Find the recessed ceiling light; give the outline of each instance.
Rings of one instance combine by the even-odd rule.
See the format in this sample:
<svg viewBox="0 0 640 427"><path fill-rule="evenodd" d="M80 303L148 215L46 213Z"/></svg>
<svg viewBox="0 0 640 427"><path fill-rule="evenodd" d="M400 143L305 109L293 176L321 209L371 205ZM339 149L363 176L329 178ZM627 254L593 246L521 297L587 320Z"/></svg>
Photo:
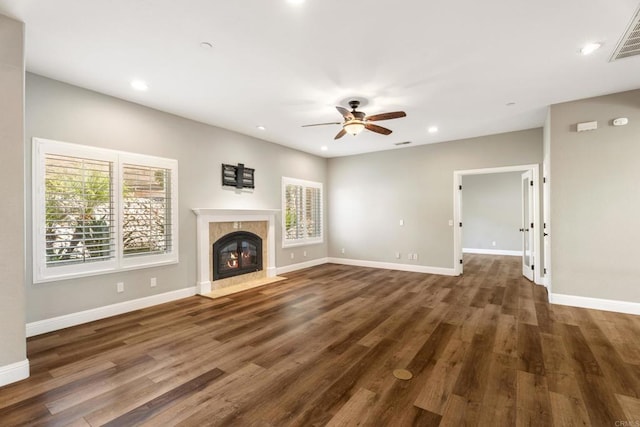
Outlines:
<svg viewBox="0 0 640 427"><path fill-rule="evenodd" d="M134 80L130 82L131 87L136 90L141 91L145 91L149 89L148 85L145 81L139 80Z"/></svg>
<svg viewBox="0 0 640 427"><path fill-rule="evenodd" d="M213 47L212 43L204 41L200 43L200 47L204 49L209 49Z"/></svg>
<svg viewBox="0 0 640 427"><path fill-rule="evenodd" d="M257 129L262 131L266 130L266 127L261 125L259 125L255 127L257 128Z"/></svg>
<svg viewBox="0 0 640 427"><path fill-rule="evenodd" d="M592 53L601 47L603 45L600 43L588 43L580 49L580 53L583 55L588 55Z"/></svg>
<svg viewBox="0 0 640 427"><path fill-rule="evenodd" d="M328 151L328 147L326 146L322 146L321 149L321 151Z"/></svg>
<svg viewBox="0 0 640 427"><path fill-rule="evenodd" d="M436 126L432 126L428 128L428 132L430 133L434 133L438 132L438 127Z"/></svg>

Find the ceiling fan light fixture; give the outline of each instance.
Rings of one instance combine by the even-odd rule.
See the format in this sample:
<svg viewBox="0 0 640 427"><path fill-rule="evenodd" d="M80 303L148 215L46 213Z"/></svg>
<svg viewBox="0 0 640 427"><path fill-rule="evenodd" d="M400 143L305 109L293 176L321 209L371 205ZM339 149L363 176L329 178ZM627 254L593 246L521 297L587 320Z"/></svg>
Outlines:
<svg viewBox="0 0 640 427"><path fill-rule="evenodd" d="M348 133L354 136L359 134L360 133L365 129L365 125L362 121L358 120L354 120L344 124L343 129Z"/></svg>

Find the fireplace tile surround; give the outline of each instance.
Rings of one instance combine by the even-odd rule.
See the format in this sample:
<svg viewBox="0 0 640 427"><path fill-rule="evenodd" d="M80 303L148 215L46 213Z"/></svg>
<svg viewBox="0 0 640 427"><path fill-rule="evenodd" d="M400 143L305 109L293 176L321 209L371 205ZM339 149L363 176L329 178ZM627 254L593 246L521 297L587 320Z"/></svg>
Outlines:
<svg viewBox="0 0 640 427"><path fill-rule="evenodd" d="M207 294L212 290L260 278L271 278L276 276L275 255L275 224L276 216L281 210L259 209L220 209L194 208L193 212L197 215L196 225L197 265L196 290L198 294ZM231 278L213 281L212 264L212 243L219 238L218 234L241 230L251 231L258 235L263 234L262 230L266 231L266 235L262 236L263 242L263 271L251 273Z"/></svg>
<svg viewBox="0 0 640 427"><path fill-rule="evenodd" d="M247 232L255 235L262 239L262 243L268 242L268 225L267 221L236 221L232 222L209 222L209 229L210 254L209 261L209 278L215 282L213 288L218 288L241 284L248 281L267 278L264 266L261 270L247 273L237 276L225 278L216 278L212 245L214 245L219 239L237 232ZM262 244L260 258L264 261L267 257L268 251L266 245Z"/></svg>

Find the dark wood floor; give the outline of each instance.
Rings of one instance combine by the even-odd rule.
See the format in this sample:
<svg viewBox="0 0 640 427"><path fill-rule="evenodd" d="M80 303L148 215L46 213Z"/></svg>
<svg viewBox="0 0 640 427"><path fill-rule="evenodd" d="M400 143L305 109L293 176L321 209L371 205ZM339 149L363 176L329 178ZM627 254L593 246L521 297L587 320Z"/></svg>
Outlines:
<svg viewBox="0 0 640 427"><path fill-rule="evenodd" d="M465 255L465 277L449 277L334 265L330 264L289 274L289 280L216 300L194 297L28 339L28 354L33 374L29 379L0 389L0 425L155 426L249 425L253 426L368 425L483 426L544 425L638 426L640 422L640 317L547 304L546 290L522 278L518 258ZM404 367L415 375L409 382L393 378L392 371Z"/></svg>

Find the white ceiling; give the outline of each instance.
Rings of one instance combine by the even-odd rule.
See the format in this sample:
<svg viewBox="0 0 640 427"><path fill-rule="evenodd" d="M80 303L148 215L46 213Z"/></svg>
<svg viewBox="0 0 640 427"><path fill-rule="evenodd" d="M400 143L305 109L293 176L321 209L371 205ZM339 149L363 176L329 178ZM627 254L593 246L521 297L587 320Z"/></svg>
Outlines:
<svg viewBox="0 0 640 427"><path fill-rule="evenodd" d="M609 62L609 58L638 7L638 0L461 0L457 1L433 0L310 0L295 6L285 0L187 1L163 0L0 0L0 13L26 22L27 67L29 71L203 122L323 156L332 157L394 148L394 142L413 141L411 146L543 126L547 105L640 87L640 56ZM305 124L341 121L335 107L353 97L366 98L370 103L360 109L370 114L404 109L408 117L377 123L395 131L389 137L367 132L333 141L340 125L301 128ZM603 42L603 47L588 57L577 54L582 45L591 41ZM128 84L135 78L148 81L149 91L136 93ZM199 46L203 40L214 45L210 50ZM427 133L428 126L439 127L437 134Z"/></svg>

